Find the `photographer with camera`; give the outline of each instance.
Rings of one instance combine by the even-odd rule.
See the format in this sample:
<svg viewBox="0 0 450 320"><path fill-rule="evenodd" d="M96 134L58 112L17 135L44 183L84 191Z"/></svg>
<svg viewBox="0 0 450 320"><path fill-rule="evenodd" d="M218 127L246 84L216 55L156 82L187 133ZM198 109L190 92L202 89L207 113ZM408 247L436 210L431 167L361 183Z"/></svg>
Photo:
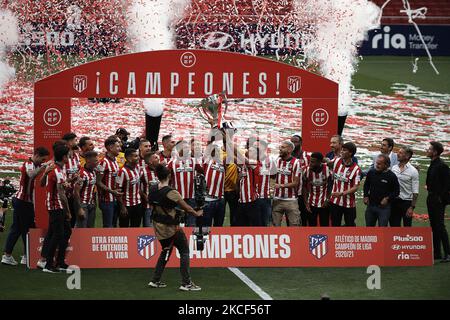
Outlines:
<svg viewBox="0 0 450 320"><path fill-rule="evenodd" d="M128 136L131 134L124 128L119 128L118 130L117 128L115 135L121 140L121 144L122 152L125 152L126 149L139 149L140 142L140 138L138 137L137 137L133 140L129 141L128 138L129 140Z"/></svg>
<svg viewBox="0 0 450 320"><path fill-rule="evenodd" d="M195 210L184 201L180 193L170 187L169 186L171 175L170 171L164 165L158 165L155 169L157 177L160 182L158 186L151 191L149 197L149 202L154 206L154 210L152 214L153 224L156 236L162 246L162 250L158 260L152 280L148 285L154 288L162 288L168 286L160 281L165 267L171 255L174 245L180 253L180 270L182 278L182 283L179 289L183 291L201 291L200 287L194 284L191 280L189 268L189 247L187 239L183 229L179 226L180 220L180 214L174 209L178 206L182 208L186 213L198 217L204 215L202 210Z"/></svg>
<svg viewBox="0 0 450 320"><path fill-rule="evenodd" d="M0 203L3 202L1 207L0 210L0 232L3 232L5 228L6 214L11 197L15 194L16 190L15 190L14 186L12 186L9 179L5 179L2 183L0 180Z"/></svg>

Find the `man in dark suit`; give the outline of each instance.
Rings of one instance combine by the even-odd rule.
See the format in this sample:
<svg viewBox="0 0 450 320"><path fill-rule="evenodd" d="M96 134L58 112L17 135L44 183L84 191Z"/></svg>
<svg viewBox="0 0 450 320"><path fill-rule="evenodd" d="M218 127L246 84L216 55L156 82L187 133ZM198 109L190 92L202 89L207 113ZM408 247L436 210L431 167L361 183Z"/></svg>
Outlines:
<svg viewBox="0 0 450 320"><path fill-rule="evenodd" d="M442 259L441 262L450 262L450 248L448 234L444 223L445 207L448 203L450 198L450 173L448 165L439 157L443 151L443 145L439 142L434 141L430 142L430 146L427 151L427 155L431 160L431 162L427 172L426 182L426 186L428 193L427 200L427 204L429 219L433 234L434 256L435 259ZM441 256L441 242L444 250L444 256Z"/></svg>

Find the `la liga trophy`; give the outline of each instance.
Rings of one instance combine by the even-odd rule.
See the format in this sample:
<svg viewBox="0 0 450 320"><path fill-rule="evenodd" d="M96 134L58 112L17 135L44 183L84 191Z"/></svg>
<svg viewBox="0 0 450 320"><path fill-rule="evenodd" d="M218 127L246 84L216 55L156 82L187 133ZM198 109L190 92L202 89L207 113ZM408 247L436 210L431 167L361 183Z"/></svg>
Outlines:
<svg viewBox="0 0 450 320"><path fill-rule="evenodd" d="M214 94L206 98L202 99L199 105L193 105L199 110L200 116L213 126L213 128L217 128L221 129L224 117L228 107L228 101L226 96L224 92L220 93Z"/></svg>

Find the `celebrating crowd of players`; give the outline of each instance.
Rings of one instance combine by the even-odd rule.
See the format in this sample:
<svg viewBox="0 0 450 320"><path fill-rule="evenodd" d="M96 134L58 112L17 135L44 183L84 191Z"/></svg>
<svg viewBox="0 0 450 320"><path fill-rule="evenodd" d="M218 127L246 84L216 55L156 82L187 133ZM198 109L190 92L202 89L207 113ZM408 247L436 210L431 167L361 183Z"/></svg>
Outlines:
<svg viewBox="0 0 450 320"><path fill-rule="evenodd" d="M124 148L124 137L129 133L122 128L104 141L105 152L100 154L95 151L94 144L88 136L78 139L75 133L68 133L53 145L53 160L46 148L38 147L31 158L22 165L19 191L13 199L14 214L2 259L3 264L18 265L12 256L13 249L20 236L24 240L28 229L34 227L34 184L38 183L46 189L46 204L49 215L49 228L43 244L42 258L37 265L48 273L67 269L64 258L72 228L91 228L95 226L97 204L101 211L103 227L152 227L152 213L155 208L149 201L149 191L158 186L157 166L165 166L170 172L170 185L183 201L183 208L195 213L194 179L197 174L204 174L206 187L205 204L202 211L204 224L208 226L223 226L225 218L225 206L229 206L229 225L234 226L281 226L284 219L288 226L342 226L356 226L356 193L364 176L364 202L367 206L365 216L366 226L402 226L410 226L419 191L419 173L409 162L414 152L409 147L401 147L397 153L393 153L394 141L388 137L381 142L381 153L375 156L369 170L362 171L355 156L357 149L353 142L345 143L340 135L333 136L330 142L331 152L325 155L319 152L302 151L302 139L297 134L279 144L279 156L275 158L269 155L267 142L257 138L248 140L245 151L240 149L232 142L233 129L212 130L205 148L199 141L177 141L169 134L162 138L163 150L155 151L148 140L140 139L138 148ZM431 142L426 155L432 160L427 175L427 206L432 229L435 258L450 262L448 237L444 222L445 205L449 202L450 175L448 166L439 158L444 149L440 142ZM184 220L185 226L196 226L196 219L194 214ZM441 256L441 242L445 256ZM27 263L24 256L21 263ZM58 256L54 260L58 248Z"/></svg>

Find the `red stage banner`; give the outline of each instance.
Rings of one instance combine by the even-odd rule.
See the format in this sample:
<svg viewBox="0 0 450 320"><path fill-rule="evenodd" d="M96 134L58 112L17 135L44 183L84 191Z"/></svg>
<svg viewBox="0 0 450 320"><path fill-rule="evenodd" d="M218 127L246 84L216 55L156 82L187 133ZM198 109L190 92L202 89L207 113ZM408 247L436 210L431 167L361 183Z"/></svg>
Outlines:
<svg viewBox="0 0 450 320"><path fill-rule="evenodd" d="M340 227L327 228L321 227L217 227L211 229L203 251L194 250L195 242L191 227L184 229L190 243L191 267L365 267L370 265L387 266L429 266L433 264L432 234L430 228L400 228L356 227L352 228ZM67 252L66 263L84 268L151 268L155 267L161 248L152 228L116 228L108 229L96 228L94 229L74 229ZM36 268L45 234L42 229L33 229L29 231L28 248L30 268ZM174 250L167 267L179 267L178 251Z"/></svg>

